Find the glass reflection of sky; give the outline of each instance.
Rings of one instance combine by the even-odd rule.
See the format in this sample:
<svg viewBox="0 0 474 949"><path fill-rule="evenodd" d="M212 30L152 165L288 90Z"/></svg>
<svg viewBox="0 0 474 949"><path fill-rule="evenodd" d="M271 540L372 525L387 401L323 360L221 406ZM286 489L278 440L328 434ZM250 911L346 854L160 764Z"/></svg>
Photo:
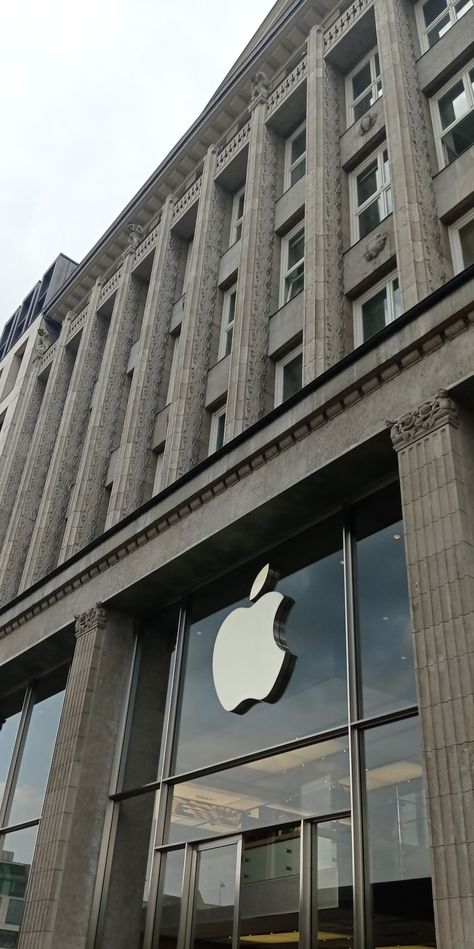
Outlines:
<svg viewBox="0 0 474 949"><path fill-rule="evenodd" d="M9 825L17 824L40 816L54 745L63 699L63 691L36 703L33 708L13 799L12 809L9 818Z"/></svg>

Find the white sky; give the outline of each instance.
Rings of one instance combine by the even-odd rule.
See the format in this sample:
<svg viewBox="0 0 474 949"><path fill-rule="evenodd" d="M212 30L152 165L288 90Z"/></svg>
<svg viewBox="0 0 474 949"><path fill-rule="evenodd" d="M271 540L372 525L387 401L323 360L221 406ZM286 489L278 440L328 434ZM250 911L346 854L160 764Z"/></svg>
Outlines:
<svg viewBox="0 0 474 949"><path fill-rule="evenodd" d="M2 146L0 150L0 329L60 251L79 262L194 120L273 5L272 0L239 0L238 6L223 0L87 0L69 6L61 0L18 0L3 6L0 40L0 123Z"/></svg>

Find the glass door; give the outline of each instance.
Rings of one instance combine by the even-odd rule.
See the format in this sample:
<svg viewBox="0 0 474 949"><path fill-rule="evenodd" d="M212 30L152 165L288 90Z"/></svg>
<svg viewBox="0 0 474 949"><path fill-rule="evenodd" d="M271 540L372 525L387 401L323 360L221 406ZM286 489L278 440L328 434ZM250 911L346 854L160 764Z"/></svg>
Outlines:
<svg viewBox="0 0 474 949"><path fill-rule="evenodd" d="M199 845L193 853L190 890L192 903L190 907L187 944L190 949L207 949L211 946L228 948L233 944L235 927L235 910L237 899L238 869L240 865L241 842L239 837L231 841L227 840L221 844L217 843Z"/></svg>
<svg viewBox="0 0 474 949"><path fill-rule="evenodd" d="M243 845L240 905L239 936L241 949L248 947L260 949L270 946L292 949L300 941L299 922L300 892L300 822L298 824L245 835Z"/></svg>
<svg viewBox="0 0 474 949"><path fill-rule="evenodd" d="M311 932L310 945L315 949L354 949L351 826L350 817L312 823L311 858L313 882L311 889Z"/></svg>

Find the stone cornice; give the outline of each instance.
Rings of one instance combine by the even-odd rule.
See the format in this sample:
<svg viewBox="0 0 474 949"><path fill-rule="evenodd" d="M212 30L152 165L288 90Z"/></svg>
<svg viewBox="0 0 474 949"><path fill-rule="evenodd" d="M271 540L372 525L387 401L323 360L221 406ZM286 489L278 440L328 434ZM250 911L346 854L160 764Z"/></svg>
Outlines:
<svg viewBox="0 0 474 949"><path fill-rule="evenodd" d="M389 427L394 448L399 451L407 447L417 440L448 424L456 426L459 424L458 411L455 403L449 396L446 390L440 390L436 396L420 405L416 410L408 412L395 422L386 422Z"/></svg>

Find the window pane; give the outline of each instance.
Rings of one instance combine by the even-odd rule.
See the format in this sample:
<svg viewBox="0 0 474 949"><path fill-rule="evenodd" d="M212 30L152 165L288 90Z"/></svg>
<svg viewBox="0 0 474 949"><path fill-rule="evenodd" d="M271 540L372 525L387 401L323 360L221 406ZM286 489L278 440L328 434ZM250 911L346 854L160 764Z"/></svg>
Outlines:
<svg viewBox="0 0 474 949"><path fill-rule="evenodd" d="M350 819L343 820L318 823L313 829L313 845L316 851L313 863L317 868L317 891L316 895L318 928L317 949L327 949L328 945L353 949L353 902L352 883L351 824Z"/></svg>
<svg viewBox="0 0 474 949"><path fill-rule="evenodd" d="M217 420L216 441L215 450L220 449L223 445L224 441L225 425L225 420L226 418L225 413L219 416Z"/></svg>
<svg viewBox="0 0 474 949"><path fill-rule="evenodd" d="M457 19L461 18L473 5L473 0L460 0L460 2L455 5L455 10Z"/></svg>
<svg viewBox="0 0 474 949"><path fill-rule="evenodd" d="M237 210L237 218L238 220L242 218L243 214L245 197L245 192L241 192L243 193L239 196Z"/></svg>
<svg viewBox="0 0 474 949"><path fill-rule="evenodd" d="M356 602L358 614L358 641L363 712L365 717L416 704L416 693L403 534L403 524L399 517L399 499L390 493L383 494L378 504L372 500L358 507L356 517L356 578Z"/></svg>
<svg viewBox="0 0 474 949"><path fill-rule="evenodd" d="M354 107L354 119L355 121L362 116L373 103L373 97L372 92L370 92L360 100Z"/></svg>
<svg viewBox="0 0 474 949"><path fill-rule="evenodd" d="M235 232L235 240L236 242L240 240L241 239L242 231L242 224L243 223L239 222L236 227Z"/></svg>
<svg viewBox="0 0 474 949"><path fill-rule="evenodd" d="M242 870L240 916L240 946L265 947L275 942L284 947L288 944L295 946L299 943L299 913L300 845L299 826L249 836L244 842Z"/></svg>
<svg viewBox="0 0 474 949"><path fill-rule="evenodd" d="M395 319L399 317L401 313L401 298L398 279L394 279L392 283L393 315Z"/></svg>
<svg viewBox="0 0 474 949"><path fill-rule="evenodd" d="M468 108L467 97L463 82L461 79L443 96L439 100L439 109L442 127L444 129L457 119L464 115Z"/></svg>
<svg viewBox="0 0 474 949"><path fill-rule="evenodd" d="M173 790L169 842L178 842L247 830L348 809L350 805L350 789L347 738L343 737L252 762L248 764L179 784Z"/></svg>
<svg viewBox="0 0 474 949"><path fill-rule="evenodd" d="M376 193L378 188L377 179L377 160L375 160L362 172L357 177L357 201L359 207L374 194Z"/></svg>
<svg viewBox="0 0 474 949"><path fill-rule="evenodd" d="M291 162L292 164L300 157L305 153L306 147L306 130L304 127L299 133L292 141L291 146Z"/></svg>
<svg viewBox="0 0 474 949"><path fill-rule="evenodd" d="M284 401L301 389L302 381L302 355L301 353L283 367L283 401Z"/></svg>
<svg viewBox="0 0 474 949"><path fill-rule="evenodd" d="M43 801L64 695L62 691L36 702L33 708L14 793L9 821L11 825L39 817L41 813Z"/></svg>
<svg viewBox="0 0 474 949"><path fill-rule="evenodd" d="M229 294L228 303L227 322L228 324L233 322L235 314L236 295L236 291Z"/></svg>
<svg viewBox="0 0 474 949"><path fill-rule="evenodd" d="M24 898L37 835L37 826L5 835L0 841L0 904L2 916L4 923L0 922L0 945L13 949L17 944L24 907ZM8 923L8 931L2 927Z"/></svg>
<svg viewBox="0 0 474 949"><path fill-rule="evenodd" d="M288 246L288 268L292 267L304 258L304 232L301 231L290 239Z"/></svg>
<svg viewBox="0 0 474 949"><path fill-rule="evenodd" d="M469 114L454 127L443 139L446 155L448 162L453 160L457 157L469 147L474 144L474 108Z"/></svg>
<svg viewBox="0 0 474 949"><path fill-rule="evenodd" d="M224 944L232 938L236 879L236 844L201 851L198 855L197 875L193 910L191 947L205 947L213 943Z"/></svg>
<svg viewBox="0 0 474 949"><path fill-rule="evenodd" d="M178 938L181 908L184 861L184 850L177 850L163 855L161 869L157 903L157 917L155 923L155 931L153 943L153 949L175 949Z"/></svg>
<svg viewBox="0 0 474 949"><path fill-rule="evenodd" d="M285 302L287 302L293 298L304 289L304 264L302 264L293 270L291 276L287 277L285 283L286 287Z"/></svg>
<svg viewBox="0 0 474 949"><path fill-rule="evenodd" d="M449 30L452 24L449 15L444 16L434 28L428 32L428 43L430 48Z"/></svg>
<svg viewBox="0 0 474 949"><path fill-rule="evenodd" d="M368 206L365 210L358 215L359 225L359 239L363 238L368 232L379 224L381 219L380 206L379 199L376 199L373 203Z"/></svg>
<svg viewBox="0 0 474 949"><path fill-rule="evenodd" d="M415 718L368 730L365 734L365 777L367 800L367 820L369 868L373 913L373 945L436 947L435 940L427 822L420 749L419 720Z"/></svg>
<svg viewBox="0 0 474 949"><path fill-rule="evenodd" d="M374 55L374 62L375 78L379 77L380 75L380 68L379 55L377 51ZM377 87L381 89L381 85Z"/></svg>
<svg viewBox="0 0 474 949"><path fill-rule="evenodd" d="M371 83L370 63L368 62L352 77L353 100L357 99Z"/></svg>
<svg viewBox="0 0 474 949"><path fill-rule="evenodd" d="M429 0L422 6L425 26L429 26L446 8L446 4L445 0Z"/></svg>
<svg viewBox="0 0 474 949"><path fill-rule="evenodd" d="M18 727L20 720L24 696L23 692L14 697L9 704L5 703L0 708L0 805L2 800L4 788L10 765Z"/></svg>
<svg viewBox="0 0 474 949"><path fill-rule="evenodd" d="M387 288L384 288L376 294L362 305L363 340L367 339L380 330L386 325L388 309L387 300Z"/></svg>
<svg viewBox="0 0 474 949"><path fill-rule="evenodd" d="M299 163L292 169L290 177L290 186L294 185L294 184L304 176L306 171L306 162L304 158L299 161Z"/></svg>
<svg viewBox="0 0 474 949"><path fill-rule="evenodd" d="M229 355L232 349L233 335L233 327L231 327L226 333L225 348L224 355Z"/></svg>
<svg viewBox="0 0 474 949"><path fill-rule="evenodd" d="M459 234L461 245L464 268L467 267L474 263L474 218L470 221L459 230Z"/></svg>

